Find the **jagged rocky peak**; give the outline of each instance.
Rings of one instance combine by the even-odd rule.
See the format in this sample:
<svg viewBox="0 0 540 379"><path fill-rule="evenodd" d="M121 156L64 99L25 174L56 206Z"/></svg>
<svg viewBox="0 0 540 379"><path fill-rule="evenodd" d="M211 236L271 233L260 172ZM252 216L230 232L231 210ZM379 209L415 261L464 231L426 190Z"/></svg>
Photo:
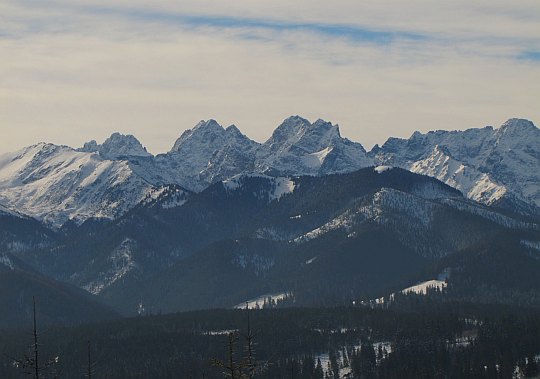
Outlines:
<svg viewBox="0 0 540 379"><path fill-rule="evenodd" d="M89 141L84 144L82 148L75 149L79 152L98 153L104 158L114 160L124 157L130 157L151 156L151 154L147 152L146 148L132 135L125 135L115 132L100 145L94 140Z"/></svg>
<svg viewBox="0 0 540 379"><path fill-rule="evenodd" d="M103 144L99 146L99 152L102 157L109 159L116 159L120 157L139 156L151 156L151 154L147 152L146 148L132 135L125 135L115 132L110 137L105 140Z"/></svg>
<svg viewBox="0 0 540 379"><path fill-rule="evenodd" d="M333 145L335 142L344 141L347 139L342 138L340 132L338 124L333 124L322 119L318 119L317 121L312 124L310 128L306 131L306 135L313 140L317 140L321 143L328 146Z"/></svg>
<svg viewBox="0 0 540 379"><path fill-rule="evenodd" d="M208 133L210 132L221 133L225 130L224 129L217 121L213 119L210 119L206 121L205 120L201 120L192 130L194 131L198 131Z"/></svg>
<svg viewBox="0 0 540 379"><path fill-rule="evenodd" d="M499 129L500 130L538 130L538 129L531 120L516 118L511 118L506 121Z"/></svg>
<svg viewBox="0 0 540 379"><path fill-rule="evenodd" d="M513 118L506 121L501 127L496 130L496 134L499 140L511 138L512 139L520 138L524 139L531 138L538 138L538 135L540 135L540 131L531 121L524 119Z"/></svg>
<svg viewBox="0 0 540 379"><path fill-rule="evenodd" d="M207 120L209 121L202 120L194 127L183 132L179 138L175 142L170 152L179 152L184 144L188 141L195 141L203 143L204 142L211 143L223 136L225 134L225 130L218 122L213 119Z"/></svg>
<svg viewBox="0 0 540 379"><path fill-rule="evenodd" d="M352 142L345 138L340 137L339 126L318 118L313 124L300 116L291 116L285 120L274 132L257 153L256 171L273 174L300 175L304 174L317 175L340 172L348 172L371 165L371 159L367 157L364 149L360 144Z"/></svg>
<svg viewBox="0 0 540 379"><path fill-rule="evenodd" d="M88 152L90 153L99 151L99 146L95 140L92 140L85 143L84 144L82 148L77 149L77 151L84 152Z"/></svg>
<svg viewBox="0 0 540 379"><path fill-rule="evenodd" d="M272 135L265 145L274 145L278 146L285 142L293 143L299 140L303 134L306 129L311 126L311 123L307 120L301 117L296 115L297 116L291 116L284 120L274 131Z"/></svg>
<svg viewBox="0 0 540 379"><path fill-rule="evenodd" d="M227 133L235 137L240 138L248 138L235 126L237 125L232 124L225 129Z"/></svg>
<svg viewBox="0 0 540 379"><path fill-rule="evenodd" d="M299 116L295 115L289 117L283 121L273 133L269 140L265 144L270 150L283 149L289 146L300 143L304 145L319 146L327 147L334 138L341 138L338 126L324 120L319 119L313 123Z"/></svg>

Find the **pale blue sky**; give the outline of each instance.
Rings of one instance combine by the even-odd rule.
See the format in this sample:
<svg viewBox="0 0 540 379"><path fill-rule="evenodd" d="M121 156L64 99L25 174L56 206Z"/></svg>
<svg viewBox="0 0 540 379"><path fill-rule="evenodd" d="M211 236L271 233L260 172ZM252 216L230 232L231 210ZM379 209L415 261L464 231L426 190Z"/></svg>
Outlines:
<svg viewBox="0 0 540 379"><path fill-rule="evenodd" d="M540 4L537 0L514 2L493 0L440 2L423 0L399 1L322 1L188 0L180 2L112 1L25 1L5 0L0 3L0 123L4 137L0 141L0 153L41 141L78 146L88 139L103 140L114 131L133 134L154 154L168 150L180 133L203 119L214 118L225 126L234 123L251 138L263 142L284 118L295 113L313 120L323 118L341 125L342 134L369 147L391 136L408 137L414 130L451 129L499 125L510 117L524 117L540 123Z"/></svg>

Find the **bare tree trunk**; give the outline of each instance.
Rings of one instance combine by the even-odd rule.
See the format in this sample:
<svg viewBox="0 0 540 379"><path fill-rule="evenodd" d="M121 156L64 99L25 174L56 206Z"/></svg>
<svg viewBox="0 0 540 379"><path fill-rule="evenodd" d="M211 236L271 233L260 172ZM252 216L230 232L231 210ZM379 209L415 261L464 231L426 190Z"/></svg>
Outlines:
<svg viewBox="0 0 540 379"><path fill-rule="evenodd" d="M38 338L37 333L36 312L36 305L35 298L33 295L33 325L34 347L34 351L35 375L35 379L39 379L39 374L40 368L39 370L38 351Z"/></svg>
<svg viewBox="0 0 540 379"><path fill-rule="evenodd" d="M92 375L92 365L91 356L90 341L87 342L88 356L87 378L91 379Z"/></svg>

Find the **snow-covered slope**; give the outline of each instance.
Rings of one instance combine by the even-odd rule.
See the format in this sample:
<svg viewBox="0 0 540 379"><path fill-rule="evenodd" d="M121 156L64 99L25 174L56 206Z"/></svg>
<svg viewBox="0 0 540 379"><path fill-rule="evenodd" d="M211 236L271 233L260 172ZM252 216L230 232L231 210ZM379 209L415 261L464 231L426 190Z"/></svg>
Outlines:
<svg viewBox="0 0 540 379"><path fill-rule="evenodd" d="M510 119L497 129L490 127L460 131L435 131L424 134L416 132L408 139L391 138L380 148L376 148L370 153L378 164L393 165L408 169L414 172L434 177L460 190L469 198L489 205L496 204L507 199L513 199L530 204L534 208L540 207L540 131L531 121L520 119Z"/></svg>
<svg viewBox="0 0 540 379"><path fill-rule="evenodd" d="M41 220L50 225L59 226L69 220L82 221L90 217L107 218L114 218L124 213L136 204L144 197L151 187L144 179L134 174L127 161L116 161L104 159L99 153L77 151L68 147L41 143L23 149L17 152L0 156L0 202L9 208Z"/></svg>
<svg viewBox="0 0 540 379"><path fill-rule="evenodd" d="M264 143L257 152L257 159L255 165L255 170L262 173L278 173L286 175L319 175L333 173L349 172L372 165L372 160L368 158L364 149L359 143L355 143L341 137L338 126L320 119L312 124L307 120L297 116L292 116L285 120L274 132L270 139Z"/></svg>

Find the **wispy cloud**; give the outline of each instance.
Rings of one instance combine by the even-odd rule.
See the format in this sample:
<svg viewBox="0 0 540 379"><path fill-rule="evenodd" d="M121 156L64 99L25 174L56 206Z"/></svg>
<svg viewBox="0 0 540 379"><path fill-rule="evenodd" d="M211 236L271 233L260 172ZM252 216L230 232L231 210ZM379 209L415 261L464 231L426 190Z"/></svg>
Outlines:
<svg viewBox="0 0 540 379"><path fill-rule="evenodd" d="M523 51L519 56L520 59L534 61L540 62L540 51Z"/></svg>

